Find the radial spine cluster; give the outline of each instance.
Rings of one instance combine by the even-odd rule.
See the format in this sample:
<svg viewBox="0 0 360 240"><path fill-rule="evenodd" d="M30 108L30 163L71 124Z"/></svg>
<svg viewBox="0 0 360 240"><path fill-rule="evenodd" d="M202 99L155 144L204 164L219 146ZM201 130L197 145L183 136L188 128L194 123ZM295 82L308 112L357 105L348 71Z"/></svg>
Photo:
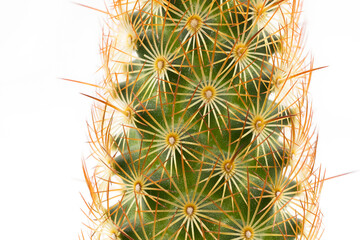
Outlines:
<svg viewBox="0 0 360 240"><path fill-rule="evenodd" d="M316 142L312 120L312 111L307 94L313 69L312 63L303 52L301 17L301 1L293 0L114 0L102 11L106 18L101 47L103 78L97 86L91 120L88 126L92 155L82 164L91 199L86 199L89 235L81 233L81 239L111 240L126 239L147 240L154 239L206 239L243 240L320 239L322 226L318 200L323 181L322 171L315 169ZM88 167L95 162L95 168Z"/></svg>

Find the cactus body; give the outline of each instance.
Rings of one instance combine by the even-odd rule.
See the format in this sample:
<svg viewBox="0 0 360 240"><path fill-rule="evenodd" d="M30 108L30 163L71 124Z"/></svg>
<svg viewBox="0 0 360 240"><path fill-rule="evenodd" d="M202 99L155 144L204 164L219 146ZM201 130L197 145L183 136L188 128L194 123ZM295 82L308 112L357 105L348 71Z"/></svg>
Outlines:
<svg viewBox="0 0 360 240"><path fill-rule="evenodd" d="M93 173L89 173L84 165L85 175L93 202L88 204L93 239L238 239L245 240L302 239L317 239L321 223L318 201L321 184L320 177L314 172L315 146L312 137L311 119L312 115L307 99L307 92L313 67L306 64L306 59L303 55L301 38L302 32L299 22L300 3L295 0L137 0L136 2L116 1L108 9L108 33L104 34L102 48L104 79L98 88L92 122L89 126L91 145L97 164Z"/></svg>

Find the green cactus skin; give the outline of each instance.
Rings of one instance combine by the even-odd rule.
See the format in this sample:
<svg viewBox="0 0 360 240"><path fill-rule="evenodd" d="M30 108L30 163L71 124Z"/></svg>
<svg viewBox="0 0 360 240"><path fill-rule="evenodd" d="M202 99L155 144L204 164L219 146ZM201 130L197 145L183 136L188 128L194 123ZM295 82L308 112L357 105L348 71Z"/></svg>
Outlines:
<svg viewBox="0 0 360 240"><path fill-rule="evenodd" d="M93 172L89 173L84 161L84 172L93 201L88 203L91 235L90 239L230 239L249 240L318 239L321 234L321 217L318 200L322 185L321 176L314 169L316 142L311 139L314 134L311 124L312 113L307 98L312 69L302 51L302 31L299 25L300 2L293 0L140 0L136 2L116 1L107 9L108 22L103 38L102 49L104 78L98 87L92 122L89 126L90 142L96 166Z"/></svg>

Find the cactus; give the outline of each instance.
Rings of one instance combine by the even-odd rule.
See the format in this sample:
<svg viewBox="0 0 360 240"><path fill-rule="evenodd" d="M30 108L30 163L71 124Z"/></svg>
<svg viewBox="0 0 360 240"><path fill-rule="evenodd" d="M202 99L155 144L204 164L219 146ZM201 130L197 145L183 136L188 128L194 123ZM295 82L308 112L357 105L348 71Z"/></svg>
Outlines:
<svg viewBox="0 0 360 240"><path fill-rule="evenodd" d="M318 201L323 181L321 170L315 170L316 141L312 121L312 112L307 93L314 67L303 52L302 29L300 22L301 2L293 0L137 0L133 1L114 1L106 10L107 21L101 48L104 78L97 86L94 105L91 120L88 125L92 159L97 163L93 171L89 172L87 162L83 162L84 175L91 195L91 202L87 204L91 239L231 239L254 240L297 239L319 239L321 234L321 214Z"/></svg>

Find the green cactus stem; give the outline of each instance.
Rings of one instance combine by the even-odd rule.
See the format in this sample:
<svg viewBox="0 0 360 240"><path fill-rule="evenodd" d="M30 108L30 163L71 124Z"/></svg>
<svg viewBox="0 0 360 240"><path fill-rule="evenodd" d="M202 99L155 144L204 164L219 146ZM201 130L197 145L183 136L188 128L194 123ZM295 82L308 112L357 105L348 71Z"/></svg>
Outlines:
<svg viewBox="0 0 360 240"><path fill-rule="evenodd" d="M231 239L247 240L318 239L321 234L321 216L318 200L322 184L320 172L314 170L316 142L311 124L312 113L307 94L313 68L303 53L300 19L301 3L295 0L149 0L114 1L105 11L108 20L103 35L102 57L104 77L96 91L92 122L89 126L92 159L97 161L95 169L90 173L84 161L84 173L92 198L88 205L90 239L135 239L139 240L162 239Z"/></svg>

